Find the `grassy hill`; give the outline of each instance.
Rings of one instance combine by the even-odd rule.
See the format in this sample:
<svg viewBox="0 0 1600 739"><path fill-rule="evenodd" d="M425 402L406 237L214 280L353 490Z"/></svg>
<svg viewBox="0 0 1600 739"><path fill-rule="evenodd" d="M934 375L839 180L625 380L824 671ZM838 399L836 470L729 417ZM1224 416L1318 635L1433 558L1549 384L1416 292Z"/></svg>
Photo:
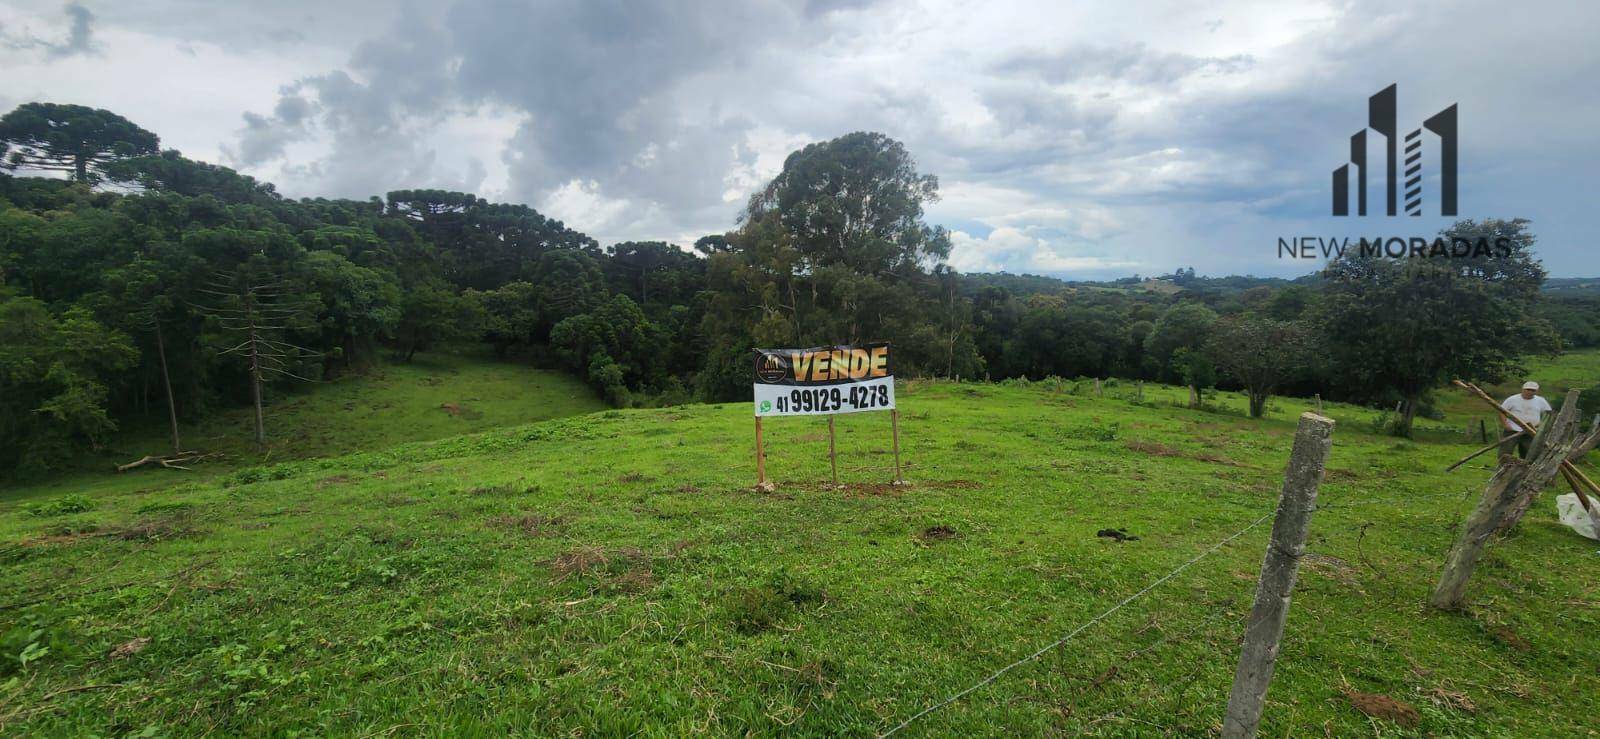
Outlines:
<svg viewBox="0 0 1600 739"><path fill-rule="evenodd" d="M1518 392L1526 377L1541 384L1540 394L1557 407L1570 389L1585 390L1600 385L1600 351L1590 351L1571 352L1555 357L1532 357L1524 361L1527 370L1523 376L1509 378L1497 385L1484 385L1483 389L1495 399L1502 399ZM1492 432L1495 427L1496 415L1481 402L1460 391L1440 389L1437 393L1437 407L1446 414L1446 420L1435 425L1454 424L1464 418L1473 425L1481 418ZM1598 408L1585 408L1588 419L1600 412Z"/></svg>
<svg viewBox="0 0 1600 739"><path fill-rule="evenodd" d="M382 448L380 443L458 422L432 405L457 399L489 416L496 403L406 379L408 370L388 370L411 414L352 420L367 452L194 473L156 470L13 490L0 505L0 734L290 734L875 734L1052 641L1273 510L1300 400L1276 399L1267 420L1243 418L1244 398L1225 394L1214 411L1181 409L1178 389L1146 386L1143 404L1116 382L1098 399L1087 386L905 383L899 391L907 487L890 486L887 415L838 417L843 490L828 485L826 424L820 419L775 419L766 425L773 493L753 491L751 410L744 404L602 412ZM1487 461L1440 472L1476 444L1464 415L1426 423L1417 442L1374 435L1371 410L1329 404L1339 424L1262 734L1586 735L1600 706L1600 579L1593 576L1596 545L1557 525L1546 497L1515 534L1487 550L1463 613L1434 613L1423 606L1455 529L1488 477ZM1218 728L1267 533L1265 522L1071 641L917 723L910 734L1210 734ZM1355 711L1350 692L1387 694L1418 712L1411 730ZM341 402L306 397L306 418L391 397L367 390ZM1118 527L1139 538L1119 543L1096 532ZM1600 355L1572 360L1600 377Z"/></svg>
<svg viewBox="0 0 1600 739"><path fill-rule="evenodd" d="M222 452L239 463L335 455L363 449L382 448L409 441L420 441L596 411L606 407L589 387L566 373L467 356L422 353L409 363L386 364L367 372L323 383L295 385L271 402L266 411L269 440L266 450L255 448L250 407L239 407L207 417L203 422L180 430L189 447ZM125 435L112 444L126 454L163 453L168 444L165 419Z"/></svg>
<svg viewBox="0 0 1600 739"><path fill-rule="evenodd" d="M297 385L269 400L265 411L268 442L264 449L254 445L252 409L246 405L210 415L197 424L181 424L180 434L186 448L218 453L195 468L199 477L254 464L343 454L594 412L607 407L590 388L566 373L476 357L424 353L410 363L382 365L367 372L321 383ZM164 416L122 431L99 453L83 461L81 473L22 488L0 488L0 501L12 497L117 485L105 472L148 454L165 454L171 447Z"/></svg>

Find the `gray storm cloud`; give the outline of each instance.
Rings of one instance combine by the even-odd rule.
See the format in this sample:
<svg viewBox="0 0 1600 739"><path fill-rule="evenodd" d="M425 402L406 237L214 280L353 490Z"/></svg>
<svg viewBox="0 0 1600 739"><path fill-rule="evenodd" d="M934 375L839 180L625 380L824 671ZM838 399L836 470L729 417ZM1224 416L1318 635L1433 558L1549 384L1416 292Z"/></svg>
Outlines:
<svg viewBox="0 0 1600 739"><path fill-rule="evenodd" d="M241 8L224 36L303 48L342 48L342 63L283 81L277 98L249 108L224 148L231 162L298 194L362 197L401 187L486 188L497 199L585 211L552 214L592 230L601 238L683 238L730 227L744 198L797 146L857 130L877 130L903 141L925 170L940 176L946 196L929 215L961 233L968 264L1024 270L1136 263L1147 273L1191 264L1205 270L1300 273L1308 267L1271 261L1276 236L1329 230L1326 184L1373 91L1398 82L1403 107L1462 106L1463 215L1533 217L1552 268L1595 271L1577 216L1600 155L1588 132L1600 106L1588 93L1600 56L1582 33L1600 19L1600 7L1550 2L1509 16L1495 3L1371 2L1169 6L994 4L983 10L933 0L689 3L457 0L446 4L375 5L349 10L296 1L279 14ZM139 24L137 11L111 5L83 15L82 32L63 33L62 48L104 45L106 28ZM206 38L205 22L158 2L146 7L185 43Z"/></svg>
<svg viewBox="0 0 1600 739"><path fill-rule="evenodd" d="M94 34L95 15L82 3L70 2L60 9L67 21L64 37L59 41L53 41L28 31L19 31L15 35L9 34L4 26L0 24L0 45L19 50L42 50L47 59L58 59L95 53Z"/></svg>

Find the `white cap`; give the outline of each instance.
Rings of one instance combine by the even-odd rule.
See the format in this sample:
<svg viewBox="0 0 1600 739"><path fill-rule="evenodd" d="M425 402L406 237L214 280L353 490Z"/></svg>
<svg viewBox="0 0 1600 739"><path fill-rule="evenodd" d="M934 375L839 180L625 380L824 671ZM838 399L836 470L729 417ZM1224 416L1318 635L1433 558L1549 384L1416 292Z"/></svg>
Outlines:
<svg viewBox="0 0 1600 739"><path fill-rule="evenodd" d="M1541 388L1538 383L1533 381L1527 381L1522 385L1522 389L1529 390L1537 391Z"/></svg>

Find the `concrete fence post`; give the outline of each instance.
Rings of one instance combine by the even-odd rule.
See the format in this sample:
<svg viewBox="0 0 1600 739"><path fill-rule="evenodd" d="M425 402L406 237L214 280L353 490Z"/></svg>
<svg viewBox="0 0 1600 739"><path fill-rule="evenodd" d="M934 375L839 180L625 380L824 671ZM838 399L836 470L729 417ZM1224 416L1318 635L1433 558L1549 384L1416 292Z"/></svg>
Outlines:
<svg viewBox="0 0 1600 739"><path fill-rule="evenodd" d="M1331 445L1334 420L1306 411L1300 417L1268 546L1263 562L1254 604L1248 622L1223 724L1223 738L1236 739L1255 736L1272 676L1317 493Z"/></svg>

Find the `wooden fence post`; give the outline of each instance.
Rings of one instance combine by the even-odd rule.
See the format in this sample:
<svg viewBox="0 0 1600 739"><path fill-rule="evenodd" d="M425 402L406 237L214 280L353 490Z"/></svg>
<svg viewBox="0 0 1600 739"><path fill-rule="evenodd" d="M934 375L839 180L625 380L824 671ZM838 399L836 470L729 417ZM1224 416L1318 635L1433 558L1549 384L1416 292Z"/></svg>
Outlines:
<svg viewBox="0 0 1600 739"><path fill-rule="evenodd" d="M1314 395L1316 406L1316 412L1319 416L1323 414L1323 407L1322 400L1319 393Z"/></svg>
<svg viewBox="0 0 1600 739"><path fill-rule="evenodd" d="M1222 735L1229 739L1252 737L1256 734L1270 683L1316 497L1330 449L1334 420L1307 411L1300 417L1273 525L1270 543L1265 554L1255 600L1250 616L1225 715Z"/></svg>
<svg viewBox="0 0 1600 739"><path fill-rule="evenodd" d="M1504 454L1477 506L1467 519L1458 537L1447 555L1444 568L1428 604L1438 609L1452 609L1461 605L1467 584L1478 560L1491 535L1505 523L1515 523L1510 517L1516 509L1520 498L1533 496L1554 478L1571 451L1575 440L1577 392L1572 390L1568 395L1556 417L1536 434L1527 462Z"/></svg>
<svg viewBox="0 0 1600 739"><path fill-rule="evenodd" d="M1486 443L1487 443L1488 439L1485 420L1480 418L1479 428L1480 426L1480 441Z"/></svg>
<svg viewBox="0 0 1600 739"><path fill-rule="evenodd" d="M1102 384L1101 379L1097 377L1095 380L1095 394L1097 398L1103 397L1102 390Z"/></svg>

